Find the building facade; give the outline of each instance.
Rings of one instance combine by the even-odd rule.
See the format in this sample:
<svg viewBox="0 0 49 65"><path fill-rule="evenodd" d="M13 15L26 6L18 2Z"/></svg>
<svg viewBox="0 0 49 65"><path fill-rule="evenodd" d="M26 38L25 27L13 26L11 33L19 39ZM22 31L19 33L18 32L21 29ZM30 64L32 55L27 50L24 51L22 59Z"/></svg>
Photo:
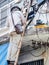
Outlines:
<svg viewBox="0 0 49 65"><path fill-rule="evenodd" d="M15 2L12 0L0 0L0 29L4 27L5 25L6 20L11 6L13 5L11 4Z"/></svg>

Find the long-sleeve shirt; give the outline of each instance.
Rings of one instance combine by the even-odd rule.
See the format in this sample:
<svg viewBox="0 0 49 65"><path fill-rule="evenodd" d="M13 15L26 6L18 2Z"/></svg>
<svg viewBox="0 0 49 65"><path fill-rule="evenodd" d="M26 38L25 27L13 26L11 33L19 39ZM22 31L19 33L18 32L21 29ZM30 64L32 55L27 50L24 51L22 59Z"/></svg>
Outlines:
<svg viewBox="0 0 49 65"><path fill-rule="evenodd" d="M12 13L14 21L15 26L17 24L23 24L23 26L26 22L24 16L21 11L14 11L14 13ZM7 21L7 25L9 28L9 33L15 31L15 29L13 23L11 16L12 15L9 15Z"/></svg>

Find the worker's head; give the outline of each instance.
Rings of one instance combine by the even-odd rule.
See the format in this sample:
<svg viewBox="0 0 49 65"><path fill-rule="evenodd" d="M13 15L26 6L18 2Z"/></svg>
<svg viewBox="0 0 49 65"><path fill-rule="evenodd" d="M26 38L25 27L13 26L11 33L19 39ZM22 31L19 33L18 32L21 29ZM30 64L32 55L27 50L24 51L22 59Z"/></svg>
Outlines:
<svg viewBox="0 0 49 65"><path fill-rule="evenodd" d="M17 11L21 11L21 9L17 6L15 6L11 8L11 12Z"/></svg>

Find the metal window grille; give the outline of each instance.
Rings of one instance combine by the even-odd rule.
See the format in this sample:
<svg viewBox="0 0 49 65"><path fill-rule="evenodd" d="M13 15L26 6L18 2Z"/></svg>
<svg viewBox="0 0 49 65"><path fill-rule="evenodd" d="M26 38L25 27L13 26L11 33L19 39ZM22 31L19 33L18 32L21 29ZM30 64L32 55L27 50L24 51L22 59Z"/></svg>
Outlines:
<svg viewBox="0 0 49 65"><path fill-rule="evenodd" d="M39 59L41 60L38 60L30 62L19 64L22 65L44 65L44 59Z"/></svg>

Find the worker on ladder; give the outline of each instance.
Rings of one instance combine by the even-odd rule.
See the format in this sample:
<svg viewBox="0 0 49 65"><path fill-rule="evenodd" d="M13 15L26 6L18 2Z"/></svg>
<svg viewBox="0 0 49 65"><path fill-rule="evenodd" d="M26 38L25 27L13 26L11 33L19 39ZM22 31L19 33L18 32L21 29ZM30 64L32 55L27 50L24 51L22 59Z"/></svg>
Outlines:
<svg viewBox="0 0 49 65"><path fill-rule="evenodd" d="M7 55L7 60L9 65L12 65L14 62L16 58L16 54L19 48L18 47L19 44L18 44L20 40L21 36L21 35L23 32L23 27L26 22L23 14L21 11L21 9L17 6L15 6L11 8L11 16L8 17L8 23L10 30L10 42ZM12 19L11 20L11 18L12 18Z"/></svg>
<svg viewBox="0 0 49 65"><path fill-rule="evenodd" d="M21 48L17 47L20 45L18 44L21 38L21 34L23 33L23 27L26 23L26 21L22 12L20 8L21 7L15 6L11 8L11 13L8 18L7 23L8 25L6 26L9 26L10 32L9 30L10 36L10 42L7 55L7 60L9 65L13 65L15 61L17 52L19 51L17 50ZM29 6L30 6L30 5L29 4ZM29 8L29 7L28 6L28 8Z"/></svg>

